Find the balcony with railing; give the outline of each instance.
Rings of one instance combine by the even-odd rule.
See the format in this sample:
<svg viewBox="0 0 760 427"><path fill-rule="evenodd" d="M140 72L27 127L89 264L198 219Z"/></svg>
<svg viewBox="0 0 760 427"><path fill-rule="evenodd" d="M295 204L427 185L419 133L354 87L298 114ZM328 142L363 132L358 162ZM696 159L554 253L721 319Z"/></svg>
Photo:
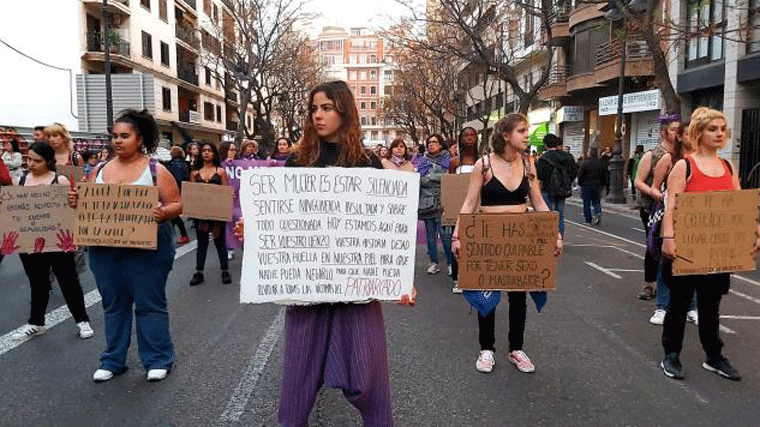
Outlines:
<svg viewBox="0 0 760 427"><path fill-rule="evenodd" d="M175 29L176 38L188 45L188 47L192 48L196 50L200 47L200 42L197 33L195 29L177 25Z"/></svg>
<svg viewBox="0 0 760 427"><path fill-rule="evenodd" d="M596 84L610 81L619 77L621 64L620 62L623 50L623 42L619 40L611 40L611 41L603 43L597 48L594 74ZM625 41L626 54L625 75L628 77L634 77L649 76L653 75L653 67L652 56L646 42L639 36L634 36Z"/></svg>
<svg viewBox="0 0 760 427"><path fill-rule="evenodd" d="M571 29L578 24L599 18L603 18L604 12L598 10L607 2L598 2L588 1L590 2L576 0L575 7L571 9L568 19L568 27Z"/></svg>
<svg viewBox="0 0 760 427"><path fill-rule="evenodd" d="M560 3L554 5L550 11L548 16L553 38L566 38L570 37L569 26L569 18L571 10L569 3Z"/></svg>
<svg viewBox="0 0 760 427"><path fill-rule="evenodd" d="M130 0L107 0L106 7L107 11L111 13L125 16L129 16L131 12L129 5L130 5ZM86 7L94 11L100 11L103 4L102 0L82 0Z"/></svg>
<svg viewBox="0 0 760 427"><path fill-rule="evenodd" d="M547 100L559 98L567 95L567 78L570 71L570 67L565 65L553 65L550 70L549 76L543 87L539 91L538 96L540 100Z"/></svg>
<svg viewBox="0 0 760 427"><path fill-rule="evenodd" d="M116 34L114 33L109 33L109 52L113 55L119 55L128 58L130 57L130 43ZM87 52L103 53L105 42L102 32L87 32Z"/></svg>
<svg viewBox="0 0 760 427"><path fill-rule="evenodd" d="M179 115L179 121L194 124L201 124L201 115L199 112L191 110L180 110Z"/></svg>
<svg viewBox="0 0 760 427"><path fill-rule="evenodd" d="M185 7L185 8L190 10L194 12L196 11L196 0L175 0L175 3Z"/></svg>

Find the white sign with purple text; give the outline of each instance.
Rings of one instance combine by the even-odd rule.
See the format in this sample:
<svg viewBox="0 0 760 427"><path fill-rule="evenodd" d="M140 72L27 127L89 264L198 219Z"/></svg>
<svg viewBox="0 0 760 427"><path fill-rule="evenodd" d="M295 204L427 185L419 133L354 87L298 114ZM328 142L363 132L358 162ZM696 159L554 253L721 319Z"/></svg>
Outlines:
<svg viewBox="0 0 760 427"><path fill-rule="evenodd" d="M297 303L360 302L374 300L399 301L412 295L416 246L419 175L415 173L364 168L260 168L243 171L240 182L240 199L245 225L240 297L241 303Z"/></svg>

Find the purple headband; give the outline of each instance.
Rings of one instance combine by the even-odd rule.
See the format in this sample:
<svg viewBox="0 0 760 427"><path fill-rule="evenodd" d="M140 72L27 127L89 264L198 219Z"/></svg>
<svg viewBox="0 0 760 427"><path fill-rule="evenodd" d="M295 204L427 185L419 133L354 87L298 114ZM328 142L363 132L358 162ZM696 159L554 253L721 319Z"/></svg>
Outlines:
<svg viewBox="0 0 760 427"><path fill-rule="evenodd" d="M672 114L659 115L658 119L659 123L665 125L663 124L668 124L674 122L682 122L680 114L674 113Z"/></svg>

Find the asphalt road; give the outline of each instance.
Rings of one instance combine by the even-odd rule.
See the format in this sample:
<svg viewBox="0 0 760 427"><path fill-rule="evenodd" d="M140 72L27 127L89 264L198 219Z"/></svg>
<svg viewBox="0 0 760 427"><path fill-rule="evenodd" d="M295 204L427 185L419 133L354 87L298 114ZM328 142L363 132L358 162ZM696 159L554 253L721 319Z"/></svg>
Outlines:
<svg viewBox="0 0 760 427"><path fill-rule="evenodd" d="M497 308L497 365L490 375L475 371L478 349L476 316L462 297L451 293L451 282L443 273L433 276L423 273L427 264L423 245L418 247L417 270L418 305L413 308L384 303L393 407L397 426L672 426L757 426L760 422L760 374L758 356L760 309L760 274L742 274L732 279L732 292L726 296L721 309L725 354L744 377L741 382L730 382L700 368L703 357L695 326L688 324L682 361L688 377L683 381L668 380L659 369L661 328L647 323L655 304L635 299L643 280L643 235L636 211L605 212L600 227L585 227L578 205L567 203L567 248L559 263L557 289L540 315L529 303L525 349L538 368L534 374L522 374L509 364L506 355L507 305ZM217 425L276 426L282 351L282 307L271 305L242 305L238 303L240 258L231 261L233 285L221 285L215 253L209 250L205 284L192 288L187 285L194 270L195 252L191 246L179 252L168 283L171 329L177 354L176 366L166 381L147 383L133 344L129 359L130 370L106 383L96 384L90 380L104 346L102 311L95 292L88 294L88 311L96 336L87 340L78 339L75 326L63 304L59 289L54 289L49 306L50 316L63 320L44 335L20 344L9 339L9 333L25 323L28 316L29 286L17 256L7 257L0 265L0 426L200 426ZM323 390L312 412L311 426L361 426L359 414L336 390ZM94 279L89 271L81 277L86 294L94 289Z"/></svg>

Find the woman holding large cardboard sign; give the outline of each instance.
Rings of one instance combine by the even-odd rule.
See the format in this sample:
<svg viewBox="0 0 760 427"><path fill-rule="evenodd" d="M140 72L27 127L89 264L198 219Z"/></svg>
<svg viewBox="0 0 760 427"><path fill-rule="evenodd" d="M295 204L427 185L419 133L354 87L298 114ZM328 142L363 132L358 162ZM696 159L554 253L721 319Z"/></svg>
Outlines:
<svg viewBox="0 0 760 427"><path fill-rule="evenodd" d="M288 306L286 313L284 361L279 413L279 421L282 426L293 427L307 425L310 412L322 386L342 389L346 397L361 413L365 426L393 426L390 398L385 331L381 305L377 300L364 304L343 303ZM286 162L286 167L365 167L383 169L381 161L372 153L364 149L357 107L349 87L342 80L318 84L309 94L310 116L305 121L303 139ZM243 220L239 220L234 232L241 240L243 235ZM414 304L414 297L403 296L402 303Z"/></svg>
<svg viewBox="0 0 760 427"><path fill-rule="evenodd" d="M209 242L209 233L213 234L213 239L219 258L222 282L229 285L232 281L228 269L228 257L226 245L226 222L195 219L198 244L196 264L196 272L188 285L196 286L204 282L203 274ZM221 166L218 152L216 146L208 142L202 142L200 154L196 159L190 178L190 182L195 182L216 185L228 185L228 180L226 172Z"/></svg>
<svg viewBox="0 0 760 427"><path fill-rule="evenodd" d="M722 295L728 293L730 278L729 273L702 275L673 276L671 262L663 266L663 276L670 288L670 308L665 316L662 339L665 356L660 365L665 375L671 378L684 379L684 373L679 357L682 348L687 312L694 291L696 290L700 340L707 357L702 368L733 380L740 380L740 375L722 354L723 344L719 336L719 309ZM741 189L736 168L729 161L719 157L718 152L730 140L725 117L720 111L701 107L692 112L688 133L690 142L696 145L696 152L676 162L668 178L668 197L662 224L662 254L672 262L679 256L674 235L674 219L677 194L691 192L700 193ZM756 257L760 248L760 236L751 248L747 245L746 250ZM752 212L753 218L757 212Z"/></svg>
<svg viewBox="0 0 760 427"><path fill-rule="evenodd" d="M45 242L45 238L40 238L35 241L35 253L23 253L19 254L31 288L31 312L28 324L13 336L17 339L25 339L46 333L45 313L50 293L50 273L51 268L57 279L67 305L79 329L79 336L84 339L92 337L94 333L90 326L84 302L83 292L76 269L73 240L68 233L59 232L58 251L43 251L45 245L56 245L52 242ZM35 142L29 148L27 155L29 172L20 178L19 185L27 187L70 184L68 178L56 174L56 161L54 149L46 142Z"/></svg>
<svg viewBox="0 0 760 427"><path fill-rule="evenodd" d="M535 158L525 154L529 137L529 126L527 118L520 114L512 113L499 120L495 126L491 141L494 152L487 155L477 161L472 172L468 192L460 213L469 214L476 212L478 197L480 200L481 212L492 213L522 213L527 211L528 197L535 211L549 211L541 194L535 171ZM526 292L508 292L510 329L508 334L509 346L509 360L522 372L533 372L535 367L523 350L524 332L527 307ZM494 356L495 330L495 304L488 313L478 312L479 338L481 349L475 368L482 372L491 372L495 363ZM459 220L452 235L452 250L458 258L461 248L461 243L459 239ZM559 255L563 247L562 235L558 232L555 255Z"/></svg>
<svg viewBox="0 0 760 427"><path fill-rule="evenodd" d="M165 167L150 159L148 154L155 151L158 141L158 129L155 119L146 111L127 110L115 121L112 144L115 154L113 159L98 166L91 175L90 180L96 183L121 184L158 187L159 202L153 209L154 220L158 223L157 250L108 247L89 247L90 267L94 274L102 300L105 321L106 349L100 357L100 368L95 371L92 379L97 382L107 381L126 370L126 358L130 342L133 306L135 315L139 355L149 381L158 381L166 377L174 361L174 350L169 331L169 319L165 289L168 276L174 261L173 230L169 220L179 215L182 211L179 189L173 176ZM78 199L76 190L72 189L69 194L69 205L75 209Z"/></svg>

